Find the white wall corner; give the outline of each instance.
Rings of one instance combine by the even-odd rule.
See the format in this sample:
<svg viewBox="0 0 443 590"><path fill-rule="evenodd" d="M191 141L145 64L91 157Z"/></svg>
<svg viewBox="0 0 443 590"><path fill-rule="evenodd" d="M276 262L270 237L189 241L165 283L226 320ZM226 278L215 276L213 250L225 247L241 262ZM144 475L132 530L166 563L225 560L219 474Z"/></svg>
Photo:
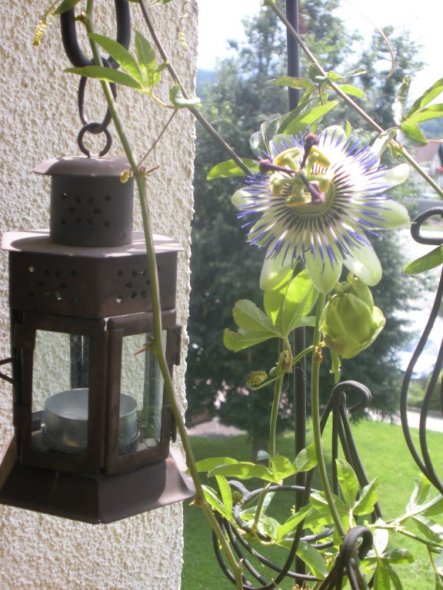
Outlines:
<svg viewBox="0 0 443 590"><path fill-rule="evenodd" d="M33 589L70 590L177 590L180 586L182 559L182 508L178 504L108 525L89 525L0 505L0 589L7 590ZM0 51L4 75L0 100L2 156L1 165L0 231L48 228L49 181L31 172L36 164L49 157L80 155L75 139L81 127L76 107L77 79L62 73L70 65L64 53L57 19L52 22L40 47L32 47L33 33L39 17L49 5L49 1L7 3L0 4L2 28ZM183 247L179 262L177 311L179 323L185 327L188 314L190 238L190 225L193 209L194 120L188 112L179 112L164 137L147 162L148 167L159 165L158 171L149 178L149 197L155 232L173 236ZM197 0L175 2L150 8L160 37L189 92L194 91L197 41ZM152 107L145 98L121 90L118 99L122 115L128 118L129 134L137 156L143 155L169 115L169 111ZM0 256L0 360L10 355L7 289L7 255L3 251ZM11 387L0 382L0 445L4 452L11 435ZM114 31L114 2L97 3L103 11L96 21L100 32ZM103 117L104 107L98 84L88 94L88 112L93 120ZM181 20L188 47L179 44L177 20L184 5L189 17ZM184 407L184 366L176 370L175 383ZM136 27L149 38L136 3L130 3ZM115 134L111 155L123 155ZM165 73L166 80L159 91L166 97L170 80ZM136 226L140 228L140 215L136 206ZM181 357L186 358L186 335Z"/></svg>

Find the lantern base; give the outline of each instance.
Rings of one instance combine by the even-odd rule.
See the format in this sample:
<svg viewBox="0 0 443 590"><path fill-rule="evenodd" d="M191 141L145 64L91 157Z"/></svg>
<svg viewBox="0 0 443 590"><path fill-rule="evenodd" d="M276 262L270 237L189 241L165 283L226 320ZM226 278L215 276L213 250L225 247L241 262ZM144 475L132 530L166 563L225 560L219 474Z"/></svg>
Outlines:
<svg viewBox="0 0 443 590"><path fill-rule="evenodd" d="M173 457L169 455L167 459L127 473L108 476L89 477L74 473L30 467L16 462L10 467L10 461L5 460L0 467L0 483L4 481L0 494L0 503L89 523L109 523L190 498L195 494L190 478L179 469Z"/></svg>

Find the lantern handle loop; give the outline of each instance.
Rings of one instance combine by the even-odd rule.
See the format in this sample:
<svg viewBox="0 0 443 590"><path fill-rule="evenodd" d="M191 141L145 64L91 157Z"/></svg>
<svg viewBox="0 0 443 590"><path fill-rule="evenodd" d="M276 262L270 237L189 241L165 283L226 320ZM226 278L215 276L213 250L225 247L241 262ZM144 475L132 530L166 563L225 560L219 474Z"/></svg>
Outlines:
<svg viewBox="0 0 443 590"><path fill-rule="evenodd" d="M74 9L70 9L60 15L61 30L64 49L71 63L76 67L83 67L90 64L90 60L86 58L78 42L76 30L75 15ZM130 23L130 13L128 0L115 0L115 4L117 28L116 40L127 49L129 47L131 34ZM107 61L112 68L118 68L117 64L110 56Z"/></svg>
<svg viewBox="0 0 443 590"><path fill-rule="evenodd" d="M111 120L111 114L108 108L101 123L97 122L90 122L86 116L85 105L85 91L88 78L84 77L80 78L78 93L78 104L79 114L83 127L80 131L77 138L77 142L80 149L87 157L91 157L91 152L84 144L83 140L86 132L96 135L104 132L106 139L106 143L104 148L98 153L99 157L103 156L110 150L112 143L112 136L107 128ZM111 82L110 86L114 99L116 98L117 94L116 85ZM103 58L103 62L106 66L110 66L109 60Z"/></svg>
<svg viewBox="0 0 443 590"><path fill-rule="evenodd" d="M90 150L84 145L83 140L85 133L88 132L95 135L102 133L104 133L106 138L106 143L104 148L99 152L98 156L101 157L105 155L109 150L112 144L112 137L108 129L101 124L92 122L85 125L80 131L77 139L79 148L88 158L92 156Z"/></svg>
<svg viewBox="0 0 443 590"><path fill-rule="evenodd" d="M4 380L13 385L15 385L16 381L11 377L5 374L0 371L0 378ZM13 358L12 357L8 358L7 358L0 361L0 366L2 366L6 364L12 364L13 362Z"/></svg>
<svg viewBox="0 0 443 590"><path fill-rule="evenodd" d="M78 91L78 106L80 119L84 126L91 124L87 117L85 109L85 93L86 85L88 78L82 76L80 79ZM112 117L109 109L108 109L101 123L96 123L104 128L108 126L111 121ZM117 95L117 91L115 83L110 83L111 92L115 100ZM110 66L109 60L103 60L104 65Z"/></svg>

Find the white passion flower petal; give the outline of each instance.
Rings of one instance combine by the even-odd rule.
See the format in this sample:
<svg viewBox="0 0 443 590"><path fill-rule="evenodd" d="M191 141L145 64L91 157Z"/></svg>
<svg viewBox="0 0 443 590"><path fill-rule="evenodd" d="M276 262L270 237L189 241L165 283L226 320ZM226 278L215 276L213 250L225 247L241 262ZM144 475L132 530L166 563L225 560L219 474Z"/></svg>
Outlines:
<svg viewBox="0 0 443 590"><path fill-rule="evenodd" d="M378 226L376 229L390 229L406 227L410 227L410 219L408 211L402 204L388 199L383 204L380 208Z"/></svg>
<svg viewBox="0 0 443 590"><path fill-rule="evenodd" d="M330 136L334 137L334 139L337 143L346 141L346 134L343 128L337 125L331 125L331 126L326 127L322 134L323 135L327 134Z"/></svg>
<svg viewBox="0 0 443 590"><path fill-rule="evenodd" d="M342 263L337 261L333 265L328 261L323 261L318 254L314 255L310 252L306 252L304 256L305 260L306 268L313 283L317 290L325 294L333 290L339 280L342 269Z"/></svg>
<svg viewBox="0 0 443 590"><path fill-rule="evenodd" d="M246 204L247 204L250 198L251 198L251 194L245 189L243 188L238 190L232 195L231 200L232 203L235 207L240 208Z"/></svg>
<svg viewBox="0 0 443 590"><path fill-rule="evenodd" d="M356 276L367 285L372 287L380 282L382 275L382 268L378 257L373 248L370 244L353 249L351 256L344 259L344 265Z"/></svg>
<svg viewBox="0 0 443 590"><path fill-rule="evenodd" d="M396 186L403 183L408 179L410 168L408 164L401 164L393 168L382 171L381 180L390 188Z"/></svg>

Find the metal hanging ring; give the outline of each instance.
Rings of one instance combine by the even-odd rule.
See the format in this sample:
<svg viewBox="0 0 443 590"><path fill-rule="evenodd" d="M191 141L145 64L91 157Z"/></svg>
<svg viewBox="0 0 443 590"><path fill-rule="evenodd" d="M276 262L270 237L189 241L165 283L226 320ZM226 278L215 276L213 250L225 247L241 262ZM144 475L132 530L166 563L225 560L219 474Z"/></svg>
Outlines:
<svg viewBox="0 0 443 590"><path fill-rule="evenodd" d="M79 114L81 121L84 125L89 125L90 122L87 118L84 105L85 101L85 94L86 84L89 79L85 77L81 77L80 79L78 91L78 104ZM104 128L108 126L112 118L110 111L107 109L105 116L101 124ZM117 91L115 83L111 83L110 86L114 99L115 99L117 95ZM103 60L104 65L108 65L108 60Z"/></svg>
<svg viewBox="0 0 443 590"><path fill-rule="evenodd" d="M76 67L82 67L86 66L91 62L85 56L78 42L76 29L75 12L73 8L60 15L62 39L65 51L72 64ZM117 31L116 40L127 49L129 47L131 34L130 23L130 12L128 0L115 0L115 4L117 27ZM116 68L118 64L111 58L107 58L111 67Z"/></svg>
<svg viewBox="0 0 443 590"><path fill-rule="evenodd" d="M78 135L77 139L79 148L83 153L89 157L93 154L84 146L83 140L85 133L88 132L94 135L97 135L101 133L104 133L106 137L106 142L105 147L98 153L99 157L104 156L109 150L112 144L112 137L108 129L99 123L88 123L81 129Z"/></svg>

